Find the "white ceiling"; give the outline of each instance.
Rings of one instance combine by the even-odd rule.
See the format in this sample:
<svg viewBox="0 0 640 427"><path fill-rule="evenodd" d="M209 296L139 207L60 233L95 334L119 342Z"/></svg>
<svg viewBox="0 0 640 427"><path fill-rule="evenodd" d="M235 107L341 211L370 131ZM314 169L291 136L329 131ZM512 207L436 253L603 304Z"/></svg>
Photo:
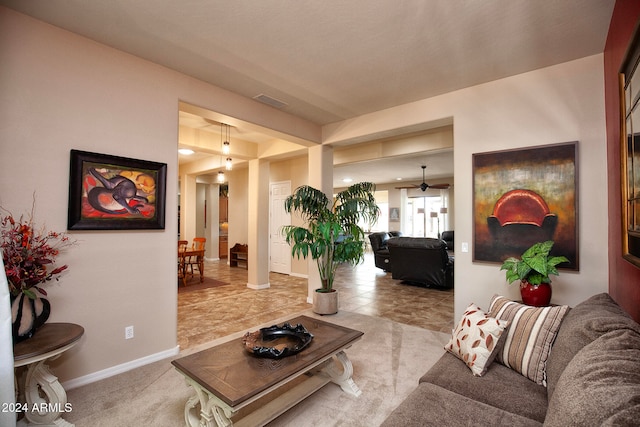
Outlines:
<svg viewBox="0 0 640 427"><path fill-rule="evenodd" d="M355 182L369 181L377 184L392 183L404 186L406 182L422 180L422 165L428 166L425 175L430 180L441 178L448 178L453 176L453 149L443 149L401 156L387 157L383 159L348 163L334 166L334 188L346 186L342 179L350 178ZM221 134L221 126L218 122L189 113L181 111L179 115L180 125L211 133L216 141L225 139ZM231 141L232 145L234 140L239 139L260 144L269 142L273 137L257 132L231 127ZM180 165L201 160L213 155L203 152L199 152L197 151L191 155L179 155ZM219 165L223 164L222 158Z"/></svg>
<svg viewBox="0 0 640 427"><path fill-rule="evenodd" d="M544 67L603 52L615 0L330 0L301 2L297 0L246 0L242 1L204 0L121 0L99 1L73 0L0 0L0 4L97 41L251 98L263 94L286 103L282 110L322 125Z"/></svg>

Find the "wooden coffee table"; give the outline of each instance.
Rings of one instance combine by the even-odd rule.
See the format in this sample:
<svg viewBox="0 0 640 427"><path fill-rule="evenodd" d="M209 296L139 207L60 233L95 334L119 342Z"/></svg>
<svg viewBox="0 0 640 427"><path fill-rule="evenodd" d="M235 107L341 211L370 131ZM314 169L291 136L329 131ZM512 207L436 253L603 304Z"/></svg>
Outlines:
<svg viewBox="0 0 640 427"><path fill-rule="evenodd" d="M309 346L298 354L280 359L259 358L249 353L244 349L241 338L171 361L176 369L182 374L195 393L185 404L185 420L187 426L261 426L272 420L328 383L335 382L346 392L357 397L362 393L352 379L353 368L344 351L363 336L362 332L305 316L300 316L286 321L292 325L301 324L315 336Z"/></svg>

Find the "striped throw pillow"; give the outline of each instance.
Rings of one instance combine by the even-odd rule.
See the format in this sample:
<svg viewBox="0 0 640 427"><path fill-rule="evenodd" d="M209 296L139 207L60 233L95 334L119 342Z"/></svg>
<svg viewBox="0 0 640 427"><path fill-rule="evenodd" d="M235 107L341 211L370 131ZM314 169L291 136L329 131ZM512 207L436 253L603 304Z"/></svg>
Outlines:
<svg viewBox="0 0 640 427"><path fill-rule="evenodd" d="M568 310L568 306L533 307L518 303L501 296L495 295L492 299L489 310L489 316L511 321L502 350L497 354L496 361L518 372L536 383L546 387L546 364L550 351L563 318Z"/></svg>

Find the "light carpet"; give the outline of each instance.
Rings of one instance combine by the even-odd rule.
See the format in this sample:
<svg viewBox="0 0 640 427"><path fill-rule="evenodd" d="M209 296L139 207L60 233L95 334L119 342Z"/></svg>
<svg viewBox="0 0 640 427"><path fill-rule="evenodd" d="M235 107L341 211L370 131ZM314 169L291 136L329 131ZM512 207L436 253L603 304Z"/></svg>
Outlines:
<svg viewBox="0 0 640 427"><path fill-rule="evenodd" d="M346 352L353 365L353 379L362 391L361 397L353 397L343 392L337 385L330 383L270 423L269 427L290 426L351 426L377 426L416 388L420 377L433 365L444 352L443 348L449 339L449 335L374 317L343 311L331 316L319 316L309 311L299 313L365 332L364 336L350 348ZM133 427L173 427L184 426L184 405L193 392L186 384L183 377L169 364L173 358L154 363L68 392L68 399L74 409L64 417L78 427L110 427L114 426ZM178 357L242 336L245 331L182 352ZM288 316L263 325L258 325L252 330L278 323L295 316Z"/></svg>

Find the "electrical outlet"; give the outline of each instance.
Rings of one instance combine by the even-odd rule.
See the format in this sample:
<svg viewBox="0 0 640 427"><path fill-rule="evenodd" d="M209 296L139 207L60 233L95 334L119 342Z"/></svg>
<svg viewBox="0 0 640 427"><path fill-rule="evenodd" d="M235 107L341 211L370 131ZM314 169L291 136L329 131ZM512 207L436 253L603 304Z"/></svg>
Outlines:
<svg viewBox="0 0 640 427"><path fill-rule="evenodd" d="M134 338L134 327L132 326L128 326L126 327L125 328L125 339L130 339Z"/></svg>

